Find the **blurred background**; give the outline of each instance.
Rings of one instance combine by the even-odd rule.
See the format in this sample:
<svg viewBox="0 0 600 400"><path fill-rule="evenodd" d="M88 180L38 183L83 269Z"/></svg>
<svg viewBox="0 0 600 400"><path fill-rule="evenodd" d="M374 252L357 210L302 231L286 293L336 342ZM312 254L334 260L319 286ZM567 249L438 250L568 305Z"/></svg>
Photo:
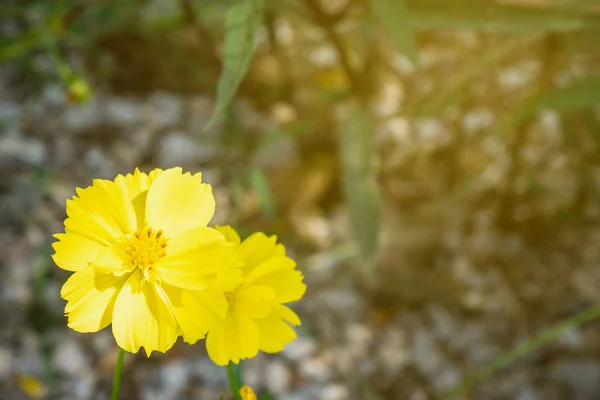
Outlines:
<svg viewBox="0 0 600 400"><path fill-rule="evenodd" d="M257 230L278 235L305 275L308 292L294 307L303 320L298 339L279 355L262 355L243 363L243 377L263 399L299 400L392 399L424 400L438 398L547 400L600 398L600 323L568 318L600 302L600 1L589 0L1 0L0 9L0 399L108 399L117 351L109 328L96 334L79 334L67 329L59 292L68 275L52 263L52 234L63 230L66 199L96 178L112 179L120 173L178 166L201 173L214 187L218 207L214 223L230 223L244 234ZM203 343L190 347L180 341L166 354L126 356L121 399L229 399L225 372L207 359ZM487 364L526 339L556 324L564 324L558 339L536 351L528 345L518 360L496 371L504 363Z"/></svg>

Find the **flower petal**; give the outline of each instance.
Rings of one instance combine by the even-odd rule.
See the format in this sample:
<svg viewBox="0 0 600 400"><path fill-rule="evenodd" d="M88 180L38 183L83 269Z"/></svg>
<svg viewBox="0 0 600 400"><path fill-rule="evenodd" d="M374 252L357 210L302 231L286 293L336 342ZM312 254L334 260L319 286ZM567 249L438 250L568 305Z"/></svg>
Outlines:
<svg viewBox="0 0 600 400"><path fill-rule="evenodd" d="M125 282L125 277L117 277L111 274L99 273L95 272L93 266L89 266L76 272L66 281L61 290L61 297L68 301L64 311L68 317L68 326L72 329L79 332L96 332L108 326L111 322L113 309L118 292Z"/></svg>
<svg viewBox="0 0 600 400"><path fill-rule="evenodd" d="M201 174L192 175L188 173L182 174L182 168L172 168L165 171L156 178L149 189L146 204L146 219L150 227L162 230L171 237L175 236L184 231L189 229L206 226L214 214L215 208L215 200L210 185L201 183Z"/></svg>
<svg viewBox="0 0 600 400"><path fill-rule="evenodd" d="M52 257L57 266L65 270L72 271L77 271L86 267L97 258L99 253L106 248L105 245L81 235L73 232L63 233L54 235L59 241L52 244L55 253Z"/></svg>
<svg viewBox="0 0 600 400"><path fill-rule="evenodd" d="M169 240L166 250L167 256L159 261L157 268L162 280L174 286L191 290L201 290L212 284L220 273L225 273L230 269L240 267L241 261L234 247L226 243L222 235L217 230L205 227L188 230Z"/></svg>
<svg viewBox="0 0 600 400"><path fill-rule="evenodd" d="M242 314L232 310L224 323L217 324L208 333L206 339L206 345L209 356L217 365L224 366L230 361L237 364L242 359L254 357L258 353L259 347L259 331L254 321L250 318Z"/></svg>
<svg viewBox="0 0 600 400"><path fill-rule="evenodd" d="M122 189L113 182L105 180L95 180L92 186L85 189L77 189L78 196L74 196L72 200L67 200L67 213L68 217L65 223L66 233L73 232L79 234L106 246L111 245L115 239L133 232L136 226L136 217L134 208Z"/></svg>
<svg viewBox="0 0 600 400"><path fill-rule="evenodd" d="M97 272L106 273L111 273L117 276L121 276L135 269L131 260L131 256L121 251L116 247L107 247L100 252L92 264Z"/></svg>
<svg viewBox="0 0 600 400"><path fill-rule="evenodd" d="M274 291L278 302L283 303L299 300L304 294L306 290L306 285L302 282L303 276L301 272L295 269L296 263L288 257L274 257L264 262L251 271L245 280L245 285L262 286L268 286Z"/></svg>
<svg viewBox="0 0 600 400"><path fill-rule="evenodd" d="M277 244L277 239L274 235L269 237L261 232L256 232L244 240L239 247L240 255L246 264L244 268L245 272L248 273L258 265L272 257L281 257L285 256L285 249L282 244Z"/></svg>
<svg viewBox="0 0 600 400"><path fill-rule="evenodd" d="M214 228L222 234L227 242L237 245L240 245L241 241L239 234L229 225L225 225L221 226L215 226Z"/></svg>
<svg viewBox="0 0 600 400"><path fill-rule="evenodd" d="M243 314L255 319L258 318L265 318L270 314L276 304L275 293L271 288L264 286L252 286L246 287L244 286L235 292L234 298L236 310Z"/></svg>
<svg viewBox="0 0 600 400"><path fill-rule="evenodd" d="M147 191L155 178L159 176L163 171L160 169L155 169L148 175L136 168L133 174L119 175L115 178L115 183L124 190L130 200L132 200L142 192Z"/></svg>
<svg viewBox="0 0 600 400"><path fill-rule="evenodd" d="M274 310L272 314L267 318L255 321L260 333L260 350L269 353L276 353L282 351L287 343L292 342L297 336L294 330L286 323L284 319L290 318L299 324L299 319L295 313L285 306L279 305Z"/></svg>
<svg viewBox="0 0 600 400"><path fill-rule="evenodd" d="M136 213L137 225L137 229L140 230L145 228L145 214L146 202L148 190L153 181L163 172L161 169L155 169L148 175L136 168L133 174L119 175L115 179L115 183L124 190L127 196L132 203Z"/></svg>
<svg viewBox="0 0 600 400"><path fill-rule="evenodd" d="M200 291L192 291L182 290L173 286L164 283L160 285L170 300L175 317L184 339L188 343L192 344L205 337L206 333L217 323L223 322L227 314L228 304L222 292L215 290L211 288Z"/></svg>
<svg viewBox="0 0 600 400"><path fill-rule="evenodd" d="M117 297L113 313L112 331L118 346L129 352L137 353L140 347L144 347L148 357L155 350L164 353L172 347L178 337L175 319L168 306L157 292L155 284L142 280L141 272L138 268L130 276Z"/></svg>

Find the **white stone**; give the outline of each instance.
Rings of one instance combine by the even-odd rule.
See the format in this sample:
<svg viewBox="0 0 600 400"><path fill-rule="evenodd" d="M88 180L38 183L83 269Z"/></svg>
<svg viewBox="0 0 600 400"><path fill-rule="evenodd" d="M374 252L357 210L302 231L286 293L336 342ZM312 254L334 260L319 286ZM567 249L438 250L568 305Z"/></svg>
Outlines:
<svg viewBox="0 0 600 400"><path fill-rule="evenodd" d="M289 391L291 384L291 375L289 369L282 360L274 360L267 364L265 371L266 386L270 392L277 396L279 396Z"/></svg>

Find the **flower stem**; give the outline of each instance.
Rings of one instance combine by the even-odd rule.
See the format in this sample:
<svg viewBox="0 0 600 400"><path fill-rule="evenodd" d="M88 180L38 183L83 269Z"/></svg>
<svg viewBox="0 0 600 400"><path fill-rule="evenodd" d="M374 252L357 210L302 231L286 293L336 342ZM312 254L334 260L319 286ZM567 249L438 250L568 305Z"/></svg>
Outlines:
<svg viewBox="0 0 600 400"><path fill-rule="evenodd" d="M115 368L113 379L112 395L111 398L113 400L118 400L122 373L124 356L124 350L120 348Z"/></svg>
<svg viewBox="0 0 600 400"><path fill-rule="evenodd" d="M234 371L234 366L232 362L229 362L226 367L230 388L233 394L235 400L241 400L241 397L239 391L241 386L240 383L238 375Z"/></svg>

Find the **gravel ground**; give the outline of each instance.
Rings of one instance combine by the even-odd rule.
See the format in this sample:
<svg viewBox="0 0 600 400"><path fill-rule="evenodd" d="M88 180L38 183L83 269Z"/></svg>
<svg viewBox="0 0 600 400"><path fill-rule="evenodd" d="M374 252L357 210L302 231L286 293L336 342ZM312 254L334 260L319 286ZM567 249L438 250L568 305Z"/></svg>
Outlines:
<svg viewBox="0 0 600 400"><path fill-rule="evenodd" d="M507 205L495 191L504 187L512 162L506 142L489 136L461 149L462 169L478 171L467 190L450 190L439 177L447 172L439 160L453 142L453 133L446 122L427 117L410 124L400 118L391 119L378 133L378 146L395 150L381 153L381 163L387 170L382 221L382 243L371 283L367 285L349 232L345 203L335 196L324 209L288 203L289 191L308 193L313 185L335 186L337 181L328 167L306 169L298 143L288 138L275 140L250 157L274 181L275 196L286 208L282 214L288 225L281 236L305 274L309 292L295 307L303 320L298 339L277 356L260 355L242 365L245 382L282 400L406 399L415 400L435 399L488 361L533 334L600 300L600 225L595 224L600 208L592 202L578 203L577 195L587 184L576 178L577 159L563 145L563 133L557 116L547 112L531 127L530 140L520 148L520 159L547 186L543 196L520 197ZM94 178L108 178L140 168L179 166L202 171L206 180L215 186L218 209L215 223L236 220L278 231L282 229L256 222L258 208L255 196L245 193L242 204L233 205L228 192L235 166L227 166L233 151L223 142L227 129L220 125L208 133L202 130L213 107L212 98L159 91L134 97L98 90L86 106L65 104L60 86L49 84L42 93L24 100L7 92L0 97L0 398L14 400L30 398L106 399L117 354L110 331L83 335L67 330L59 291L67 275L50 260L52 234L62 230L65 200ZM534 400L595 399L600 391L600 324L592 323L565 333L557 342L529 355L486 380L465 398ZM211 363L201 344L191 347L180 342L167 354L147 358L142 354L126 357L123 398L148 400L189 399L217 400L227 389L226 373ZM288 110L284 107L273 113L256 110L249 101L236 103L242 127L252 130L276 128ZM494 114L479 106L461 115L459 127L469 135L479 135L494 123ZM521 85L532 65L526 63L500 73L499 83L510 88ZM592 165L593 182L597 187L600 170ZM572 212L566 219L559 215L563 209ZM337 155L324 152L335 165ZM519 192L519 173L512 177ZM289 217L300 210L300 218Z"/></svg>

